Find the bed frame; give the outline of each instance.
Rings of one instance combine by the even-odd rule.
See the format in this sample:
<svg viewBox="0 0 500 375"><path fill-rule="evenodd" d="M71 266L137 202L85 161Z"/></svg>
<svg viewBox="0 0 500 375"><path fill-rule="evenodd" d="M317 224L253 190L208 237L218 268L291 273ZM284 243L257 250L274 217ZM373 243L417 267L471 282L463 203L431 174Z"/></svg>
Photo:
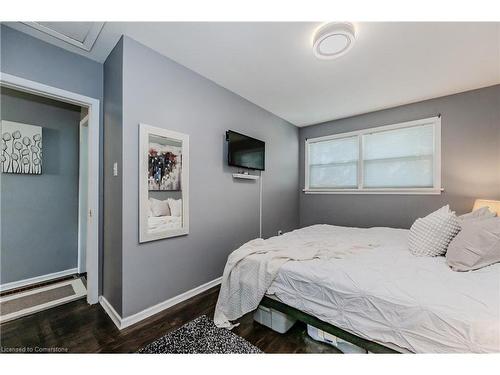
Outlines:
<svg viewBox="0 0 500 375"><path fill-rule="evenodd" d="M395 350L378 343L362 338L340 328L325 322L311 315L271 298L264 296L260 304L263 306L274 309L281 312L302 322L333 335L339 338L349 342L359 347L363 348L372 353L390 353L392 354L401 353Z"/></svg>

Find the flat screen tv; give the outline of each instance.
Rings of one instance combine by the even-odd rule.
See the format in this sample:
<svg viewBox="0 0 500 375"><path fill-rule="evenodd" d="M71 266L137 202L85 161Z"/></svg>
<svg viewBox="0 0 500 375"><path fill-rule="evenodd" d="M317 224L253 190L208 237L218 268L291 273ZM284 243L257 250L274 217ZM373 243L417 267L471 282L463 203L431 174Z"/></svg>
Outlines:
<svg viewBox="0 0 500 375"><path fill-rule="evenodd" d="M265 142L247 136L230 130L226 131L226 139L228 143L228 165L255 170L265 170Z"/></svg>

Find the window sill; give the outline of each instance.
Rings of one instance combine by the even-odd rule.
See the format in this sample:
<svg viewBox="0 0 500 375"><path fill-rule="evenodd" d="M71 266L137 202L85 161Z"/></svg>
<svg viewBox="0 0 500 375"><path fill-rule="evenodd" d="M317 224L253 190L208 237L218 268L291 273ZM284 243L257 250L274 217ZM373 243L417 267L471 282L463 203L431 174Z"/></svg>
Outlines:
<svg viewBox="0 0 500 375"><path fill-rule="evenodd" d="M391 195L440 195L444 190L443 188L439 189L430 188L412 189L396 189L386 188L384 189L303 189L302 191L306 194L368 194Z"/></svg>

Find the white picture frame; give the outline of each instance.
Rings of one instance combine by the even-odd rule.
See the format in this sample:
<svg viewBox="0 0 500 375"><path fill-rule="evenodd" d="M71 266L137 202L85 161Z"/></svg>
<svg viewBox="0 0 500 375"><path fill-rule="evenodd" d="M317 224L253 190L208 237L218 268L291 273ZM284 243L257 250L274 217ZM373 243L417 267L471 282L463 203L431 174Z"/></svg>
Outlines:
<svg viewBox="0 0 500 375"><path fill-rule="evenodd" d="M189 234L189 135L141 123L139 127L139 243L141 243L185 235ZM176 219L176 215L154 216L151 211L151 201L155 199L150 195L159 193L162 201L170 199L178 203L179 195L181 200L181 212L178 225L177 221L162 224L162 219ZM158 167L150 168L150 153L156 147L163 147L161 157L164 157L165 150L176 150L172 152L180 155L172 155L170 151L166 152L175 158L175 170L169 169L171 174L162 178L153 171L158 171ZM170 183L166 184L161 183L171 175L176 180L174 184ZM163 166L160 172L163 176ZM175 198L170 197L175 193ZM150 176L154 176L154 182ZM173 207L172 212L177 210ZM157 190L153 190L160 186Z"/></svg>

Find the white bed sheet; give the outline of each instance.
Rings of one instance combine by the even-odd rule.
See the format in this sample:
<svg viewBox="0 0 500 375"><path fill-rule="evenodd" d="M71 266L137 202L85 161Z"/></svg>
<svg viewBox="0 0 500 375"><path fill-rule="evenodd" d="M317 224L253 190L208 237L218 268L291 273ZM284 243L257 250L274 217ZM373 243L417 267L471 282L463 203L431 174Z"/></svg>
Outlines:
<svg viewBox="0 0 500 375"><path fill-rule="evenodd" d="M386 228L370 228L374 236L390 236L391 240L380 247L361 252L344 259L289 261L283 265L267 293L276 295L282 302L369 340L396 345L412 352L423 353L460 352L500 352L500 263L476 271L463 273L452 271L447 265L444 257L415 257L407 249L407 230ZM304 229L322 234L330 229L334 236L341 227L329 226L315 226Z"/></svg>
<svg viewBox="0 0 500 375"><path fill-rule="evenodd" d="M180 216L160 216L156 217L152 216L148 218L148 233L155 233L162 232L166 230L175 229L181 228L182 221Z"/></svg>

